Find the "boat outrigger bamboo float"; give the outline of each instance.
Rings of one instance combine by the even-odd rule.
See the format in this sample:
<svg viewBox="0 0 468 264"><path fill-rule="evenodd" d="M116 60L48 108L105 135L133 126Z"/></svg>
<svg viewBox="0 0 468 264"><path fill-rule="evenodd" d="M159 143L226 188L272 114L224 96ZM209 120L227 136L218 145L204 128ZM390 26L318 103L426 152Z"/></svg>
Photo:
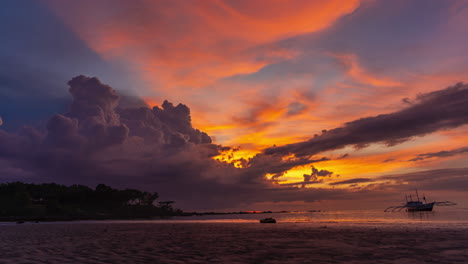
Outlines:
<svg viewBox="0 0 468 264"><path fill-rule="evenodd" d="M413 196L411 195L405 195L406 202L407 203L399 206L391 206L385 209L384 212L398 212L405 208L407 212L426 211L432 211L435 205L440 206L451 206L456 205L456 203L449 201L438 202L434 201L428 203L426 199L425 195L423 195L422 200L425 202L423 203L420 198L417 189L416 192L416 196L417 200L413 200Z"/></svg>

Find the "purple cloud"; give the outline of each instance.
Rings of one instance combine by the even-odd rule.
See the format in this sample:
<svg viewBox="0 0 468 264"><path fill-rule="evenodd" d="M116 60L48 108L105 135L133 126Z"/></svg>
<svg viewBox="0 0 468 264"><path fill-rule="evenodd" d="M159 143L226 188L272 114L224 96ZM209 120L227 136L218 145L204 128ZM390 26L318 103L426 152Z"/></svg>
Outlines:
<svg viewBox="0 0 468 264"><path fill-rule="evenodd" d="M340 181L330 183L328 184L333 186L336 185L352 184L359 183L371 182L374 181L368 178L354 178L352 179Z"/></svg>
<svg viewBox="0 0 468 264"><path fill-rule="evenodd" d="M294 154L298 157L312 155L329 150L339 149L349 145L353 145L360 149L372 143L382 142L389 146L395 145L409 140L413 137L417 136L421 136L441 130L455 128L468 123L468 85L459 83L454 86L441 90L419 95L409 107L393 113L363 118L346 123L341 127L329 130L306 141L282 146L269 148L265 149L265 154L278 154L285 155Z"/></svg>
<svg viewBox="0 0 468 264"><path fill-rule="evenodd" d="M311 169L312 170L311 174L303 174L304 181L301 183L302 188L305 188L306 185L312 183L320 182L322 180L319 178L330 177L331 177L333 173L332 171L324 170L320 170L312 166Z"/></svg>
<svg viewBox="0 0 468 264"><path fill-rule="evenodd" d="M166 101L159 107L150 108L144 107L122 108L119 104L120 97L110 86L103 84L96 78L78 76L69 81L70 91L73 99L68 113L53 116L47 123L45 129L26 127L13 134L0 129L0 181L54 182L68 184L76 183L90 185L105 183L116 187L135 188L159 192L161 197L176 200L182 209L204 209L241 207L260 202L284 202L301 201L310 202L322 199L340 199L351 194L350 190L338 190L311 188L300 188L331 176L333 172L312 167L311 174L304 175L304 181L290 185L275 184L284 173L292 168L328 160L324 157L314 157L310 154L350 144L361 144L381 140L386 141L405 138L409 135L417 135L462 124L466 118L453 114L466 99L464 85L459 85L437 92L420 96L417 103L407 109L391 114L354 121L339 129L333 129L313 139L321 144L306 155L286 159L283 152L263 153L244 161L245 168L236 168L232 164L212 159L227 147L212 144L209 135L192 127L189 107L182 104L176 106ZM425 116L429 105L437 105L439 116L431 126L428 121L420 122L422 129L397 127L391 131L400 136L390 135L377 125L396 124L391 117L403 117L402 111L417 117ZM367 128L367 138L363 135L346 140L341 137L363 131ZM400 124L407 124L411 120L403 119ZM336 139L338 143L334 143L330 138ZM442 183L452 184L441 179ZM280 148L292 148L288 145ZM311 148L307 145L302 150ZM393 176L392 181L399 180ZM456 182L463 179L457 177Z"/></svg>
<svg viewBox="0 0 468 264"><path fill-rule="evenodd" d="M408 160L411 161L419 161L431 158L440 158L449 157L457 155L460 155L468 152L468 147L461 147L463 148L459 148L447 151L443 151L427 153L418 154L415 158Z"/></svg>
<svg viewBox="0 0 468 264"><path fill-rule="evenodd" d="M0 181L21 180L35 182L53 182L69 184L77 183L91 185L103 182L118 187L131 187L160 192L161 196L176 200L184 207L192 208L196 206L210 208L230 206L258 201L263 201L279 191L272 180L266 179L265 175L270 174L281 176L286 171L294 167L328 159L324 158L283 159L280 155L258 155L251 159L245 161L246 168L236 168L231 164L212 159L227 147L212 144L211 138L207 134L192 127L190 109L181 103L176 106L165 100L161 107L150 108L146 107L122 108L119 104L120 96L109 86L102 83L96 78L78 76L68 82L72 101L68 112L64 114L57 114L48 121L44 130L25 128L18 133L9 133L0 129L0 163L3 167L1 171Z"/></svg>

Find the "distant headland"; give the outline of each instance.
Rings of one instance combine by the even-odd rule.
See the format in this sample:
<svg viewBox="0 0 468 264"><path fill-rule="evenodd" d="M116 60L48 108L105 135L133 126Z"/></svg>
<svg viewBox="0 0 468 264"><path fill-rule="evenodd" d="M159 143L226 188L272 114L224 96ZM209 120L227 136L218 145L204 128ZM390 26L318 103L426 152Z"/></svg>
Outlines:
<svg viewBox="0 0 468 264"><path fill-rule="evenodd" d="M160 201L155 206L155 201L159 197L157 192L150 193L134 189L127 189L121 190L112 188L104 184L97 185L95 189L82 185L75 185L67 186L53 183L39 184L31 184L19 182L13 182L0 184L0 221L55 221L80 220L135 219L144 218L167 217L183 214L182 210L176 209L172 207L173 201Z"/></svg>
<svg viewBox="0 0 468 264"><path fill-rule="evenodd" d="M97 220L121 220L144 219L157 219L178 216L193 216L239 214L289 213L292 211L247 211L225 212L185 212L172 206L176 201L156 201L159 197L157 192L147 192L135 189L116 189L104 184L99 184L93 189L84 185L72 185L68 186L52 183L37 184L18 182L0 183L0 222L20 222L31 221L35 222L52 221Z"/></svg>

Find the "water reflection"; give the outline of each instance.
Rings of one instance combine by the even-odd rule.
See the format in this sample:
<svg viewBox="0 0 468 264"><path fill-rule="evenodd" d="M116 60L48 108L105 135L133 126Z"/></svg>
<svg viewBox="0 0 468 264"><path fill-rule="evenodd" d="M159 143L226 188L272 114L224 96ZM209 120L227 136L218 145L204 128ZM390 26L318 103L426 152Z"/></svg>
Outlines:
<svg viewBox="0 0 468 264"><path fill-rule="evenodd" d="M436 212L432 211L421 211L419 212L406 212L406 215L409 217L407 218L413 220L426 221L430 221L436 219Z"/></svg>
<svg viewBox="0 0 468 264"><path fill-rule="evenodd" d="M178 217L164 219L142 220L118 220L96 221L75 221L70 223L93 223L97 222L118 223L126 222L131 223L258 223L260 219L271 217L277 220L279 224L288 223L298 223L312 225L317 224L321 226L327 225L376 226L404 226L409 225L440 228L440 227L463 228L468 228L468 209L461 209L459 210L441 210L429 212L389 212L365 210L333 211L309 212L273 213L263 214L259 213L253 214L233 214ZM11 225L16 223L4 223L0 222L0 225ZM43 224L52 224L60 222L40 223Z"/></svg>
<svg viewBox="0 0 468 264"><path fill-rule="evenodd" d="M439 225L454 224L462 224L468 226L468 210L427 212L398 212L388 213L390 212L363 210L348 211L333 211L311 212L274 213L266 214L216 215L212 215L188 217L181 217L174 219L180 221L213 222L257 222L261 219L267 217L274 217L278 222L285 223L317 223L321 224L325 223L350 224L395 224L399 225L410 224L435 224Z"/></svg>

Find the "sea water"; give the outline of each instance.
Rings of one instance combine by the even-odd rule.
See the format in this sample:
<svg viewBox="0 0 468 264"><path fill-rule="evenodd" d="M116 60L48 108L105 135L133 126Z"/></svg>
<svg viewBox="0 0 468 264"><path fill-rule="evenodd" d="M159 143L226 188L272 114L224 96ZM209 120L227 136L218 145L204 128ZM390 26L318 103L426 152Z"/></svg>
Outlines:
<svg viewBox="0 0 468 264"><path fill-rule="evenodd" d="M427 227L447 227L468 228L468 209L459 209L437 208L438 210L427 212L408 212L404 211L396 212L384 212L380 210L356 210L334 211L304 212L270 213L238 214L210 215L183 217L174 217L172 221L182 222L186 221L193 222L257 222L263 218L271 217L277 220L277 222L292 223L310 223L323 224L354 225L421 225Z"/></svg>
<svg viewBox="0 0 468 264"><path fill-rule="evenodd" d="M323 226L328 225L351 226L416 226L428 228L468 228L468 209L462 208L436 208L438 209L430 212L408 212L404 211L396 212L384 212L380 210L355 210L304 212L260 213L238 214L228 214L174 217L161 219L143 220L99 220L73 221L67 223L258 223L260 219L270 217L275 219L279 223L288 223L318 225ZM0 225L11 225L16 223L8 222L10 223L0 223ZM45 224L52 224L61 222L50 222Z"/></svg>

